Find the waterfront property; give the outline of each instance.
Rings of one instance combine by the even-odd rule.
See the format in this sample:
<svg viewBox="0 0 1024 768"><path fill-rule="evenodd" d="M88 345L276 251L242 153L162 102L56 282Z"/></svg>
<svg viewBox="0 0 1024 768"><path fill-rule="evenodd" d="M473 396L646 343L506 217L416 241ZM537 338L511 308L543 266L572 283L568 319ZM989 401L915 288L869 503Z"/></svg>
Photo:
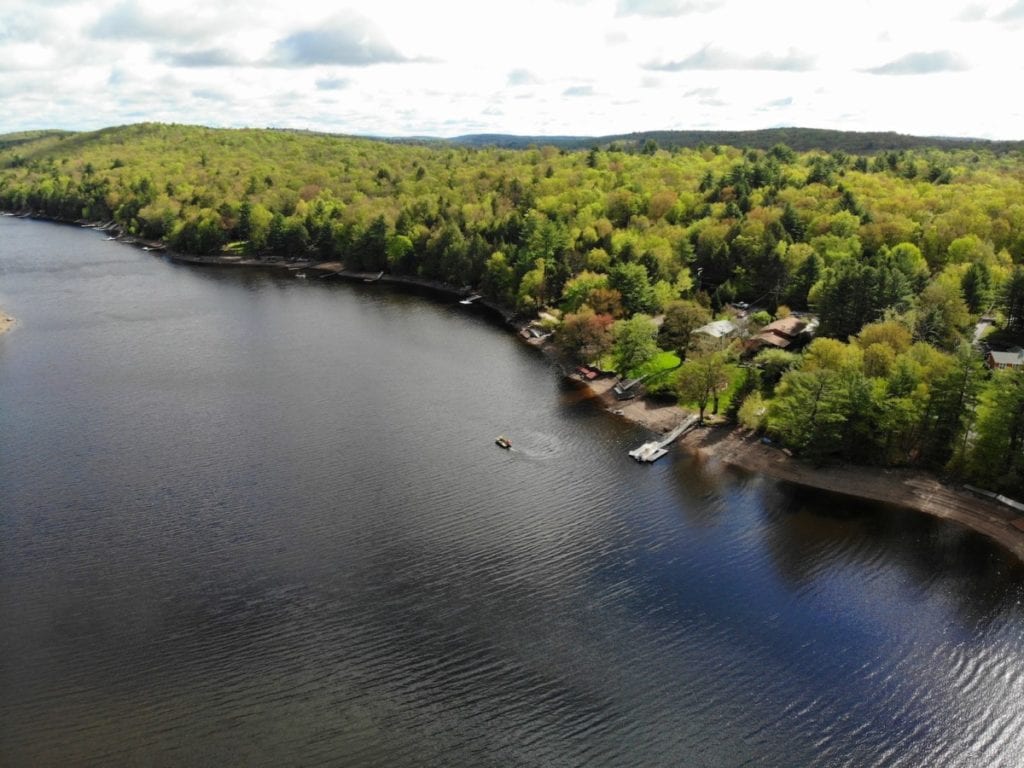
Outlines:
<svg viewBox="0 0 1024 768"><path fill-rule="evenodd" d="M810 340L818 325L817 319L812 317L790 315L765 325L759 332L745 342L744 348L747 353L753 353L769 347L778 349L791 350L801 346Z"/></svg>

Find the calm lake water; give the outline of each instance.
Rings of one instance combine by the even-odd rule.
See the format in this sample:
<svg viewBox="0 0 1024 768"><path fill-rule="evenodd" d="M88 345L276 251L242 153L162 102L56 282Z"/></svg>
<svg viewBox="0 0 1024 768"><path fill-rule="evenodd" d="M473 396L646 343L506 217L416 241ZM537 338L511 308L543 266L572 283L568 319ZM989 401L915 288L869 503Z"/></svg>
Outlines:
<svg viewBox="0 0 1024 768"><path fill-rule="evenodd" d="M625 454L648 434L606 414L563 382L546 360L485 317L455 303L369 285L177 265L83 229L2 217L0 224L0 303L20 324L0 340L0 764L7 766L131 765L560 766L1021 766L1024 754L1024 569L981 538L927 517L815 495L690 459L677 451L654 466L637 466ZM493 446L499 432L514 438L513 452Z"/></svg>

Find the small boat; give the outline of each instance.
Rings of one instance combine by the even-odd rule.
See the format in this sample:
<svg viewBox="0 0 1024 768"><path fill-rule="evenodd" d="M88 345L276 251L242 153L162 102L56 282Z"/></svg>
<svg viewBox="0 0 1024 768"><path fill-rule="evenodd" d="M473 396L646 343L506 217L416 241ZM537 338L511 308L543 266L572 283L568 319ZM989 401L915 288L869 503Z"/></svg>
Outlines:
<svg viewBox="0 0 1024 768"><path fill-rule="evenodd" d="M474 294L458 302L463 305L470 305L474 302L482 298L479 294Z"/></svg>
<svg viewBox="0 0 1024 768"><path fill-rule="evenodd" d="M297 272L295 276L297 278L301 279L305 279L307 278L307 274L303 272Z"/></svg>
<svg viewBox="0 0 1024 768"><path fill-rule="evenodd" d="M507 450L511 448L512 445L509 439L502 435L496 438L495 443L500 447Z"/></svg>

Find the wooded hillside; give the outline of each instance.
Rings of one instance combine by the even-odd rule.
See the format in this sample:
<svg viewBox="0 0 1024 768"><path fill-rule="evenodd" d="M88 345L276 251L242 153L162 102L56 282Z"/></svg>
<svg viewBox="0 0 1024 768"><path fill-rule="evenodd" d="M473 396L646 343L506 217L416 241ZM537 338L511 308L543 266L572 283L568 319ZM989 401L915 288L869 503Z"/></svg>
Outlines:
<svg viewBox="0 0 1024 768"><path fill-rule="evenodd" d="M843 151L799 153L785 145L744 149L708 143L694 148L663 148L654 140L574 150L545 146L516 149L394 142L275 130L229 130L144 124L78 134L56 132L0 137L0 207L67 220L117 221L126 231L191 253L213 254L227 249L262 256L340 260L352 269L385 270L474 287L501 303L531 314L544 306L561 310L560 344L580 360L619 359L637 371L662 348L692 359L683 380L707 354L691 347L690 331L696 321L726 311L732 301L750 302L771 316L809 309L820 315L819 337L802 356L773 350L756 359L733 401L747 405L739 415L807 455L936 467L1018 489L1024 464L1024 389L1016 372L990 377L969 342L978 316L994 314L1007 347L1024 324L1024 153L983 149L895 149L857 155ZM660 335L653 324L645 342L645 316L666 314ZM735 361L728 350L716 350L724 367ZM737 382L720 371L707 381Z"/></svg>

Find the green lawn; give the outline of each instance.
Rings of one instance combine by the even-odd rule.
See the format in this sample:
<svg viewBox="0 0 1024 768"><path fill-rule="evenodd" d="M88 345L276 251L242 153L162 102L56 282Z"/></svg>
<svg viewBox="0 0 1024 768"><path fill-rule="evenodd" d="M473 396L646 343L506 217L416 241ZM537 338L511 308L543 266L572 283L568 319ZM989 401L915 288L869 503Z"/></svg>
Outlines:
<svg viewBox="0 0 1024 768"><path fill-rule="evenodd" d="M636 378L646 376L673 369L679 366L681 362L680 358L674 352L660 352L651 360L639 368L630 372L630 378Z"/></svg>

